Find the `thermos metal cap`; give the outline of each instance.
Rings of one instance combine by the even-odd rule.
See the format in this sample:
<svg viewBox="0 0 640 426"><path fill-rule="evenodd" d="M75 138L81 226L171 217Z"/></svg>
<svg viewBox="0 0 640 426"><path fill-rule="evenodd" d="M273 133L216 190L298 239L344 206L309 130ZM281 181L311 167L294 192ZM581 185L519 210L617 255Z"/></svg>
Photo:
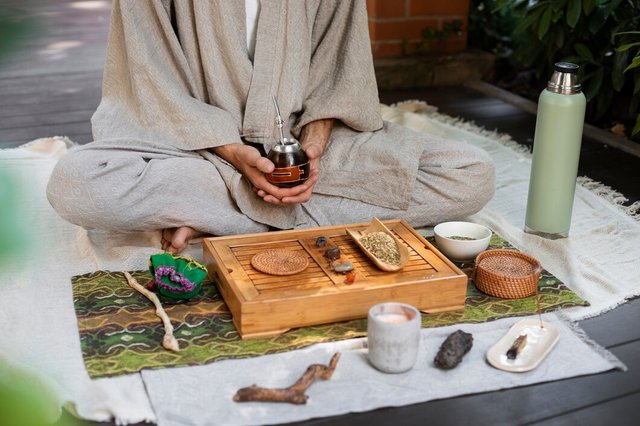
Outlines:
<svg viewBox="0 0 640 426"><path fill-rule="evenodd" d="M575 64L567 62L559 62L554 65L554 70L547 86L547 90L555 93L566 94L576 94L581 92L581 84L579 83L577 74L579 69L579 66Z"/></svg>

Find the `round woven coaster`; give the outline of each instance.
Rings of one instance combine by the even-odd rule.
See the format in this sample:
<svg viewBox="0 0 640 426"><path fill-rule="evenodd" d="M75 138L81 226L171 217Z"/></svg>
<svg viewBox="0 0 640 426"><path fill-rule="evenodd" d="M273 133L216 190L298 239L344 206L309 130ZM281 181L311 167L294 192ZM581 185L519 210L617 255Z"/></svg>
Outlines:
<svg viewBox="0 0 640 426"><path fill-rule="evenodd" d="M525 277L532 274L532 265L530 261L510 255L496 255L494 256L486 257L481 260L480 265L488 271L493 273L516 277Z"/></svg>
<svg viewBox="0 0 640 426"><path fill-rule="evenodd" d="M251 260L251 265L257 270L261 272L273 275L291 275L302 271L307 268L309 262L307 256L299 252L283 249L268 249L254 255Z"/></svg>

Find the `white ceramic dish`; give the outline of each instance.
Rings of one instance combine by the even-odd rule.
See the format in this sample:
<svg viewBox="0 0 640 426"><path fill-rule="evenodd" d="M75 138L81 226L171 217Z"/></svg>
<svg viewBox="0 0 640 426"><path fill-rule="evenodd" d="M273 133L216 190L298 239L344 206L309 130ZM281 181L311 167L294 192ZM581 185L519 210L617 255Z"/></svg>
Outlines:
<svg viewBox="0 0 640 426"><path fill-rule="evenodd" d="M469 222L459 222L446 222L438 224L434 228L434 233L437 247L444 255L453 260L458 261L466 261L473 260L481 252L487 249L493 232L488 228L482 225ZM473 238L473 240L466 240L452 239L453 236Z"/></svg>
<svg viewBox="0 0 640 426"><path fill-rule="evenodd" d="M543 322L544 328L541 328L539 319L525 319L513 325L506 335L501 338L494 346L489 349L486 356L488 362L496 368L511 372L524 372L529 371L537 367L548 354L558 341L559 333L555 327L547 322ZM522 334L527 334L527 341L525 346L521 353L514 359L508 359L506 354L509 349L515 340Z"/></svg>

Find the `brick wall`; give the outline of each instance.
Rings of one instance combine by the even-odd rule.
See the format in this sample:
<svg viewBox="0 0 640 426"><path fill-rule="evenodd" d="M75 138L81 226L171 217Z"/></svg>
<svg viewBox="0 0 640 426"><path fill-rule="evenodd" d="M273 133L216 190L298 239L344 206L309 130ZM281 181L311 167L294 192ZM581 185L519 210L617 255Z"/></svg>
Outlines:
<svg viewBox="0 0 640 426"><path fill-rule="evenodd" d="M467 27L469 8L469 0L367 0L367 9L369 17L369 28L374 58L395 57L415 52L422 39L422 32L427 28L431 28L435 31L442 31L444 23L459 20L463 22L461 35L455 34L442 41L433 40L430 44L429 52L442 53L453 53L465 50L467 43Z"/></svg>

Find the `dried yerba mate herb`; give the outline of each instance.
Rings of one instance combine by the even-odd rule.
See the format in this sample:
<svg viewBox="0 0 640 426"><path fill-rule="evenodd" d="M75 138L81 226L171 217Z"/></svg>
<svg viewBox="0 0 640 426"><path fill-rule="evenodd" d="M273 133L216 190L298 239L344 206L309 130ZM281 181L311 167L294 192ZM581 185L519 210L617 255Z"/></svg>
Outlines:
<svg viewBox="0 0 640 426"><path fill-rule="evenodd" d="M392 265L400 265L400 252L394 239L389 235L383 232L371 232L361 238L360 239L361 244L378 259L383 262Z"/></svg>

